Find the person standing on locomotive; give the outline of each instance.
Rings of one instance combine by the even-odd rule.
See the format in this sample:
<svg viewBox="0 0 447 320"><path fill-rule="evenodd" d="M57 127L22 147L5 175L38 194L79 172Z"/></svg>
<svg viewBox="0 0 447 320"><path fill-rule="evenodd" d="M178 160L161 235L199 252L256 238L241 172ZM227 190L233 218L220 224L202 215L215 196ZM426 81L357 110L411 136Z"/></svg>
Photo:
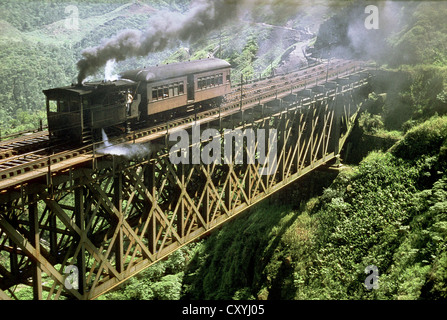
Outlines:
<svg viewBox="0 0 447 320"><path fill-rule="evenodd" d="M130 116L131 114L131 105L133 101L133 97L129 89L128 88L127 95L127 101L126 105L127 115Z"/></svg>

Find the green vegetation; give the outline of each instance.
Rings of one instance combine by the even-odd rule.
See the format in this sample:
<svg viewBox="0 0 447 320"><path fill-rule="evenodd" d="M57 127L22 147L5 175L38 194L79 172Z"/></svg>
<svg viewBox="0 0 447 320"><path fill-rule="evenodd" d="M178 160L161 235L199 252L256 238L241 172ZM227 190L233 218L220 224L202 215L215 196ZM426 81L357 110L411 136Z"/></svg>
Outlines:
<svg viewBox="0 0 447 320"><path fill-rule="evenodd" d="M55 47L51 47L38 43L26 44L22 42L18 42L12 46L8 43L0 41L0 59L2 62L0 65L0 102L1 107L0 112L0 129L3 135L17 131L37 128L41 118L46 123L46 118L44 96L42 93L43 88L55 86L61 83L70 83L66 75L75 72L73 64L70 67L66 60L73 61L73 57L67 56L65 50ZM46 66L44 70L41 66Z"/></svg>
<svg viewBox="0 0 447 320"><path fill-rule="evenodd" d="M117 290L110 292L98 298L101 300L178 300L181 296L181 289L185 266L191 254L195 252L197 246L195 243L179 249L170 255L168 259L157 263L127 281Z"/></svg>
<svg viewBox="0 0 447 320"><path fill-rule="evenodd" d="M184 294L189 299L250 299L255 298L252 294L252 288L259 286L263 283L262 270L275 249L279 238L296 217L296 213L291 211L286 207L277 207L273 211L270 206L264 205L254 212L249 212L242 217L227 225L221 230L212 235L197 251L187 268L184 280Z"/></svg>
<svg viewBox="0 0 447 320"><path fill-rule="evenodd" d="M444 2L433 2L425 3L422 0L416 11L415 9L410 15L409 21L399 33L395 35L392 50L393 54L390 63L394 65L407 64L412 65L429 63L438 66L446 66L447 62L447 52L446 48L447 38L447 25L445 22L445 17L447 13L447 8Z"/></svg>
<svg viewBox="0 0 447 320"><path fill-rule="evenodd" d="M283 279L292 278L291 295L280 295L281 298L316 299L397 299L446 298L445 269L445 247L447 240L445 231L447 188L445 171L445 149L435 145L441 140L447 143L447 117L433 119L415 128L399 143L395 153L372 153L356 168L347 170L339 175L332 185L318 198L309 215L305 212L284 237L277 257L273 262L283 259L290 255L294 261ZM378 290L368 291L363 287L365 266L374 264L380 269L380 286ZM406 155L414 149L412 143L414 136L424 137L423 145L431 144L436 146L430 150L422 149L418 155L410 160L400 158L401 153ZM306 233L306 241L296 241L297 236ZM307 221L303 231L303 220ZM440 128L445 128L440 136Z"/></svg>
<svg viewBox="0 0 447 320"><path fill-rule="evenodd" d="M256 38L252 35L250 35L247 40L247 42L244 47L240 54L235 53L230 57L229 61L231 65L240 70L240 74L242 75L244 79L251 79L255 76L254 72L253 63L256 59L256 55L259 49ZM232 76L235 77L235 75Z"/></svg>
<svg viewBox="0 0 447 320"><path fill-rule="evenodd" d="M433 119L412 129L398 145L394 153L373 152L356 167L343 169L330 187L325 189L322 195L309 200L299 211L292 210L290 205L279 209L266 205L224 227L209 238L195 254L185 271L183 293L186 298L219 299L223 298L292 299L438 299L447 297L446 273L447 215L447 182L446 169L447 117ZM364 286L366 275L364 271L368 265L376 265L380 271L379 289L368 291ZM439 145L428 150L420 147L418 156L407 159L400 156L413 151L414 136L424 137L422 145Z"/></svg>

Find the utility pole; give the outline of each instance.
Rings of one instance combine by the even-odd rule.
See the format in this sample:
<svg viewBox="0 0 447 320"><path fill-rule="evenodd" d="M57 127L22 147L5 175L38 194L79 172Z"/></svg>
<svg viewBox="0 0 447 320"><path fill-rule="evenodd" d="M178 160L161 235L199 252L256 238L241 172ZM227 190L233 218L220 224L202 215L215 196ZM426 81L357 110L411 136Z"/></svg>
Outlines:
<svg viewBox="0 0 447 320"><path fill-rule="evenodd" d="M241 76L240 91L241 93L240 98L240 108L242 124L244 123L243 111L242 110L243 93L243 75L241 72Z"/></svg>
<svg viewBox="0 0 447 320"><path fill-rule="evenodd" d="M240 111L242 111L242 107L243 93L243 74L241 73L240 91L241 92L240 99Z"/></svg>
<svg viewBox="0 0 447 320"><path fill-rule="evenodd" d="M219 58L222 59L222 29L220 29L219 40Z"/></svg>

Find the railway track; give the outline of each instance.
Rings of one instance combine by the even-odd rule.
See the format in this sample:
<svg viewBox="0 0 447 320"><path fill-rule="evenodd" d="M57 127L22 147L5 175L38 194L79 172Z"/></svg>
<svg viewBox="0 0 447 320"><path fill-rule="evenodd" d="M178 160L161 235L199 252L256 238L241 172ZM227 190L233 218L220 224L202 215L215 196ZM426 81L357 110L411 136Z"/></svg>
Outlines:
<svg viewBox="0 0 447 320"><path fill-rule="evenodd" d="M110 141L115 144L132 141L143 138L147 136L159 134L159 136L165 135L170 128L177 127L194 121L238 112L269 100L289 94L295 90L300 90L311 84L315 84L323 80L330 79L350 73L357 67L358 63L351 61L336 61L332 66L320 65L278 76L245 84L234 87L233 92L225 96L224 102L220 107L192 114L144 129L137 130L126 136ZM66 165L73 165L84 162L97 156L96 150L102 143L91 144L74 150L61 146L50 146L48 131L45 131L19 137L0 143L0 190L16 185L19 177L26 181L24 175L31 177L36 177L44 175L58 168L62 168L61 163L68 161Z"/></svg>
<svg viewBox="0 0 447 320"><path fill-rule="evenodd" d="M39 132L27 134L8 140L0 142L0 161L5 159L36 150L36 148L47 146L49 146L49 138L48 131L39 131Z"/></svg>
<svg viewBox="0 0 447 320"><path fill-rule="evenodd" d="M243 99L266 91L278 89L282 86L286 86L294 82L312 84L312 80L319 75L326 75L326 71L333 71L337 67L353 66L352 62L343 60L338 60L332 63L334 64L329 66L322 64L307 68L298 70L284 75L279 75L275 77L249 82L242 86L242 97ZM241 98L241 86L239 85L235 87L232 93L226 96L227 101L235 101Z"/></svg>

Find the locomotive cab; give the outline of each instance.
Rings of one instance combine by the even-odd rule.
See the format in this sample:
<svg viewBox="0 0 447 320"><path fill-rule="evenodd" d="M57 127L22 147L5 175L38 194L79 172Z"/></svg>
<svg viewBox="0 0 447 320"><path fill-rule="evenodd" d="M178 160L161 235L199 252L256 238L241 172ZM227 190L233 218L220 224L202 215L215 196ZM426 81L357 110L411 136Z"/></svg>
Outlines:
<svg viewBox="0 0 447 320"><path fill-rule="evenodd" d="M136 82L125 80L118 80L111 82L92 82L81 85L73 85L68 87L56 88L43 91L46 96L46 101L48 124L51 139L69 140L75 143L83 144L91 142L95 136L101 137L100 133L101 129L117 126L125 129L128 122L139 117L139 106L141 99L141 94L137 94Z"/></svg>
<svg viewBox="0 0 447 320"><path fill-rule="evenodd" d="M48 124L50 135L50 139L63 138L72 141L81 141L82 135L82 120L83 116L82 95L75 91L62 88L53 89L44 91L46 98L46 104Z"/></svg>

